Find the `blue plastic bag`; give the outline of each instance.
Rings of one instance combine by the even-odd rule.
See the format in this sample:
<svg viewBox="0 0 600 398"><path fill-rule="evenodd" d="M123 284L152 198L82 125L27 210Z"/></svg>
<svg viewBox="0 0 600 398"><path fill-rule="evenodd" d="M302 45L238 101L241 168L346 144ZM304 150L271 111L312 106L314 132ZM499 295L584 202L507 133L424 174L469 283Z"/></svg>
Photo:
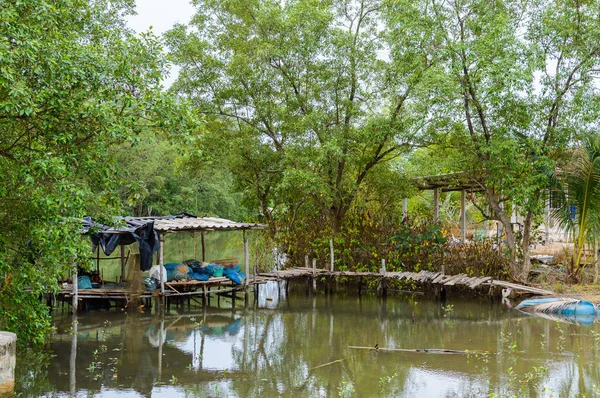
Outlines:
<svg viewBox="0 0 600 398"><path fill-rule="evenodd" d="M77 281L78 283L78 289L92 289L92 284L90 279L89 276L80 276Z"/></svg>
<svg viewBox="0 0 600 398"><path fill-rule="evenodd" d="M210 279L209 275L203 273L199 273L193 272L189 274L190 279L201 281L207 281Z"/></svg>

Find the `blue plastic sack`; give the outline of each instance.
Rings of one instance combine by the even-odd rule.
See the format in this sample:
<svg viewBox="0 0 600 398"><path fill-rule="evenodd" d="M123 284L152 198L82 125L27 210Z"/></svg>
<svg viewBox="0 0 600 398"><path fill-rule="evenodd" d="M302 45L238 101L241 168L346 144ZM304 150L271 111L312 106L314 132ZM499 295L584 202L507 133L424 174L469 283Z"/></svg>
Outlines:
<svg viewBox="0 0 600 398"><path fill-rule="evenodd" d="M80 276L77 281L78 283L78 289L92 289L92 284L90 279L89 276Z"/></svg>
<svg viewBox="0 0 600 398"><path fill-rule="evenodd" d="M192 266L192 272L200 274L210 275L208 270L207 267L199 266Z"/></svg>
<svg viewBox="0 0 600 398"><path fill-rule="evenodd" d="M200 273L193 272L189 274L189 277L194 280L203 281L207 281L210 279L209 275L201 273Z"/></svg>
<svg viewBox="0 0 600 398"><path fill-rule="evenodd" d="M182 264L180 263L166 263L168 264L164 264L164 266L167 271L171 271L175 269L178 266Z"/></svg>
<svg viewBox="0 0 600 398"><path fill-rule="evenodd" d="M220 265L214 264L210 264L205 267L209 275L214 277L222 275L224 267Z"/></svg>
<svg viewBox="0 0 600 398"><path fill-rule="evenodd" d="M241 272L231 272L225 275L225 276L233 282L238 285L242 285L245 281L245 274Z"/></svg>
<svg viewBox="0 0 600 398"><path fill-rule="evenodd" d="M187 279L188 275L187 273L182 272L178 270L168 270L167 273L167 281L182 281Z"/></svg>
<svg viewBox="0 0 600 398"><path fill-rule="evenodd" d="M240 271L240 266L238 265L235 267L231 268L225 267L223 271L224 276L225 276L230 273L239 273Z"/></svg>

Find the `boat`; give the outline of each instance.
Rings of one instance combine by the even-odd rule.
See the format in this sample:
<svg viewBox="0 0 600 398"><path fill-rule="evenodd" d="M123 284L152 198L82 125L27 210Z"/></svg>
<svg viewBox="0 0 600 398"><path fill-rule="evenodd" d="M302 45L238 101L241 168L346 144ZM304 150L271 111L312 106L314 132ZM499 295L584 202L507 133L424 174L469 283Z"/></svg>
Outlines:
<svg viewBox="0 0 600 398"><path fill-rule="evenodd" d="M531 299L525 300L518 305L515 309L525 312L531 313L536 312L548 314L554 314L566 316L578 316L582 315L591 316L600 316L600 310L592 303L588 301L571 298L540 298L538 299Z"/></svg>

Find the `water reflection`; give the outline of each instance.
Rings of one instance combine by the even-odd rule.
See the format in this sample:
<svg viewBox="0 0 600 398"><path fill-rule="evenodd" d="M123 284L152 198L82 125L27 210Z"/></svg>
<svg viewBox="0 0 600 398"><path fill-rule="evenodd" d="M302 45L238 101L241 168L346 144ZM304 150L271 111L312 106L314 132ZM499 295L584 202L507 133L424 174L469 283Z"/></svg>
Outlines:
<svg viewBox="0 0 600 398"><path fill-rule="evenodd" d="M93 312L80 315L75 324L70 317L55 316L57 332L50 346L56 358L36 371L39 379L50 381L41 387L46 396L152 397L233 396L407 396L485 396L491 393L537 396L572 396L598 393L600 337L598 323L589 327L522 315L499 304L482 301L449 299L444 307L423 296L391 296L385 301L366 295L306 296L303 286L291 290L287 296L285 287L274 284L262 287L257 301L250 299L246 308L244 300L220 299L221 308L203 307L192 308L173 306L170 312L130 314L111 312ZM467 355L442 355L406 352L389 352L351 349L347 346L376 346L390 348L439 348L472 351Z"/></svg>

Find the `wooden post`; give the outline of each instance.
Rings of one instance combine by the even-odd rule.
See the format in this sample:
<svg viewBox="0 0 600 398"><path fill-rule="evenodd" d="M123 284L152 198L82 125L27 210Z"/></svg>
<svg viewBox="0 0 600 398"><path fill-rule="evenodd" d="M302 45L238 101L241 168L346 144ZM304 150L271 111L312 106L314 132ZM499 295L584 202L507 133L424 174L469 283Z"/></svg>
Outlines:
<svg viewBox="0 0 600 398"><path fill-rule="evenodd" d="M197 231L194 231L193 234L194 244L193 248L194 252L194 260L198 259L197 258Z"/></svg>
<svg viewBox="0 0 600 398"><path fill-rule="evenodd" d="M594 255L594 271L595 269L594 278L594 284L597 284L599 279L599 273L598 254L598 242L595 238L593 245Z"/></svg>
<svg viewBox="0 0 600 398"><path fill-rule="evenodd" d="M314 257L312 260L312 277L313 289L313 293L316 293L317 289L316 282L316 260ZM306 257L308 257L307 255Z"/></svg>
<svg viewBox="0 0 600 398"><path fill-rule="evenodd" d="M382 258L381 263L381 268L380 272L383 274L387 273L386 272L386 263L385 259Z"/></svg>
<svg viewBox="0 0 600 398"><path fill-rule="evenodd" d="M461 190L461 242L464 243L466 242L466 194L465 190Z"/></svg>
<svg viewBox="0 0 600 398"><path fill-rule="evenodd" d="M164 297L164 282L165 276L163 275L164 263L164 233L160 233L159 236L159 262L160 284L160 292Z"/></svg>
<svg viewBox="0 0 600 398"><path fill-rule="evenodd" d="M333 239L331 239L329 240L330 246L330 271L333 272L334 270L334 252Z"/></svg>
<svg viewBox="0 0 600 398"><path fill-rule="evenodd" d="M125 279L125 255L125 249L124 245L121 244L120 246L121 258L121 281L122 283Z"/></svg>
<svg viewBox="0 0 600 398"><path fill-rule="evenodd" d="M100 271L99 267L100 261L100 246L99 244L97 248L96 265L96 270L99 276Z"/></svg>
<svg viewBox="0 0 600 398"><path fill-rule="evenodd" d="M73 299L72 304L73 314L77 314L78 308L78 278L77 267L76 264L73 268L72 282L73 288Z"/></svg>
<svg viewBox="0 0 600 398"><path fill-rule="evenodd" d="M244 253L246 280L245 284L248 285L248 281L250 277L249 266L249 249L248 240L246 232L246 230L243 230Z"/></svg>
<svg viewBox="0 0 600 398"><path fill-rule="evenodd" d="M433 191L433 219L434 223L438 223L439 219L439 188L434 188Z"/></svg>
<svg viewBox="0 0 600 398"><path fill-rule="evenodd" d="M548 191L548 197L546 201L546 209L545 220L545 244L548 245L550 244L550 224L551 220L550 213L550 191Z"/></svg>
<svg viewBox="0 0 600 398"><path fill-rule="evenodd" d="M408 215L407 204L407 198L403 198L402 204L402 208L403 220L405 220L406 219Z"/></svg>
<svg viewBox="0 0 600 398"><path fill-rule="evenodd" d="M201 240L202 258L202 262L205 262L206 260L206 255L205 236L205 231L201 231Z"/></svg>
<svg viewBox="0 0 600 398"><path fill-rule="evenodd" d="M307 255L305 255L305 268L308 268L309 266L309 256Z"/></svg>

